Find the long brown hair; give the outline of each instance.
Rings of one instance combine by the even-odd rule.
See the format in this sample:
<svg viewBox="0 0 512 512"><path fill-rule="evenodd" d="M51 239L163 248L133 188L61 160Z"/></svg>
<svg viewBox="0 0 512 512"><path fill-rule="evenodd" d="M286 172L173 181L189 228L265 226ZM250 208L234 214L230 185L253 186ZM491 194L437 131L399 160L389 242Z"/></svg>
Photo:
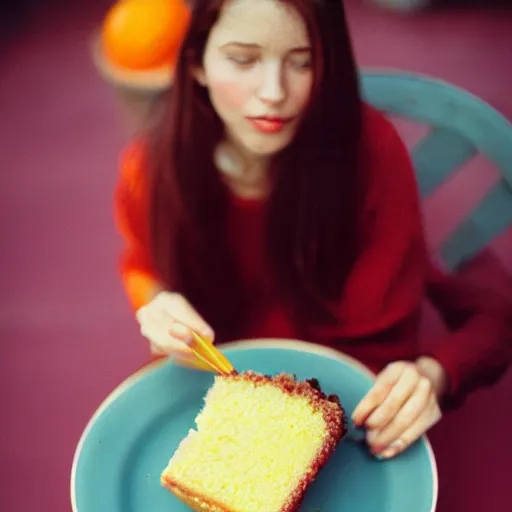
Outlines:
<svg viewBox="0 0 512 512"><path fill-rule="evenodd" d="M295 7L306 23L313 48L314 83L308 110L291 144L273 159L272 170L275 180L268 202L267 239L266 248L277 292L294 306L298 318L320 323L331 320L328 303L339 297L358 252L358 220L361 177L359 160L362 125L362 110L357 75L342 0L280 0ZM194 66L200 66L209 33L220 13L223 0L195 0L191 21L176 68L173 86L165 103L165 110L149 140L151 251L155 268L165 286L184 294L213 327L221 338L235 337L246 316L247 306L226 237L226 190L213 163L214 150L223 137L223 125L210 102L206 90L195 81L192 71Z"/></svg>

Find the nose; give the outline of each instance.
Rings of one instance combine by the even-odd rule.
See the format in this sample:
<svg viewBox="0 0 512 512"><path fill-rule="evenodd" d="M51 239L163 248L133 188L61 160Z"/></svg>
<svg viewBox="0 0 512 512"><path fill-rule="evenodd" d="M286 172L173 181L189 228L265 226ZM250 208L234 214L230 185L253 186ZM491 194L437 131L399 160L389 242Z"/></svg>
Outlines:
<svg viewBox="0 0 512 512"><path fill-rule="evenodd" d="M268 63L263 72L263 77L259 92L259 97L263 102L271 104L281 103L285 99L286 95L283 73L279 62L274 62L272 63Z"/></svg>

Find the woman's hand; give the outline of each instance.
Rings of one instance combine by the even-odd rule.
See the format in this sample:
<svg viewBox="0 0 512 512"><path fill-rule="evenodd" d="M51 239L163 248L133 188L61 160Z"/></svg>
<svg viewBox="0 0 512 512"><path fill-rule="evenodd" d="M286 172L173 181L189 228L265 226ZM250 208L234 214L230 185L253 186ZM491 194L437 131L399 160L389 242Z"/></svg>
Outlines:
<svg viewBox="0 0 512 512"><path fill-rule="evenodd" d="M421 358L415 363L401 361L390 364L379 374L373 387L357 406L352 416L353 423L367 429L366 440L372 452L379 458L390 458L403 451L441 419L442 414L437 400L445 390L447 383L446 372L438 362L432 358Z"/></svg>
<svg viewBox="0 0 512 512"><path fill-rule="evenodd" d="M181 294L162 291L155 296L151 301L136 312L136 317L140 325L141 334L150 341L152 353L159 355L168 355L185 363L195 359L191 350L188 345L192 340L192 330L196 331L211 341L214 339L214 332Z"/></svg>

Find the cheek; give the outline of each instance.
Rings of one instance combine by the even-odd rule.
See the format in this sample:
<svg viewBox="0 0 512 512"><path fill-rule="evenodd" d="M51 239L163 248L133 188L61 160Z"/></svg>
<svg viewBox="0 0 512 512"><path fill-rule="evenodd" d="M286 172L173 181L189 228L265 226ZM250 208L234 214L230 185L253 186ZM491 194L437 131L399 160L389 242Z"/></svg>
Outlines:
<svg viewBox="0 0 512 512"><path fill-rule="evenodd" d="M230 110L243 110L249 101L252 95L252 90L248 85L240 82L240 80L230 79L227 77L211 77L208 82L210 95L215 105L219 108Z"/></svg>
<svg viewBox="0 0 512 512"><path fill-rule="evenodd" d="M243 110L251 98L253 91L251 84L244 80L236 73L232 70L228 68L222 63L217 63L217 65L211 67L207 71L207 80L209 92L213 102L216 108L224 110Z"/></svg>

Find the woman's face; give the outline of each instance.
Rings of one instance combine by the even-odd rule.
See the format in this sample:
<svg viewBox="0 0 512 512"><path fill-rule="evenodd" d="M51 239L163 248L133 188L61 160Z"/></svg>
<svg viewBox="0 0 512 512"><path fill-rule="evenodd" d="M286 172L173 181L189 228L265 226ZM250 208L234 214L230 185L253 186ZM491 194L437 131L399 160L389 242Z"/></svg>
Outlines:
<svg viewBox="0 0 512 512"><path fill-rule="evenodd" d="M311 59L312 51L305 24L299 14L290 6L277 0L227 0L216 23L210 32L203 59L203 66L196 74L198 81L208 89L212 104L225 126L228 140L243 152L256 157L269 157L288 145L292 139L311 94L313 76Z"/></svg>

